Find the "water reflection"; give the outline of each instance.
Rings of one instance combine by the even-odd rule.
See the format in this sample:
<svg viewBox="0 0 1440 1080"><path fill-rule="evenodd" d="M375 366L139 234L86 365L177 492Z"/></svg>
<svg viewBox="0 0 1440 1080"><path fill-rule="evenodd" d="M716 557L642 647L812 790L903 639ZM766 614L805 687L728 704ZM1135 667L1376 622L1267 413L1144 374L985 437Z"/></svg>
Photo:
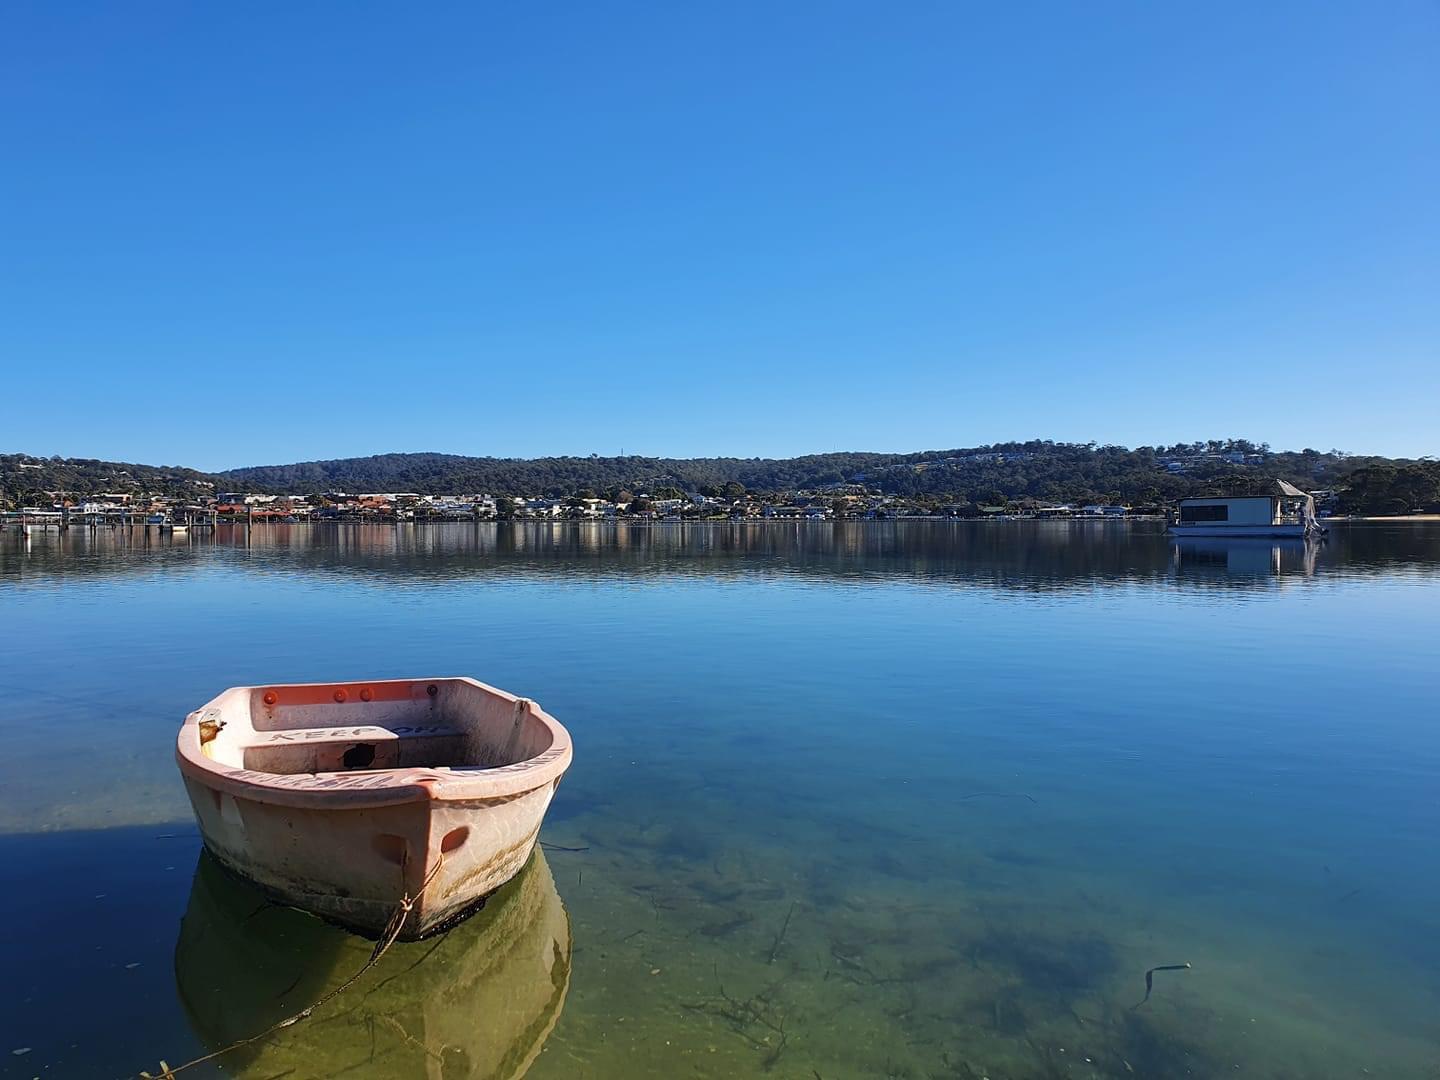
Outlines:
<svg viewBox="0 0 1440 1080"><path fill-rule="evenodd" d="M1218 539L1171 541L1160 522L916 522L744 523L641 525L566 522L513 524L357 525L340 524L225 526L175 541L138 530L47 532L26 547L15 534L0 538L0 579L43 582L73 576L192 573L215 565L254 572L427 583L486 576L588 579L780 575L836 582L906 577L931 583L1026 592L1074 591L1119 584L1217 585L1228 569L1237 588L1253 588L1255 576L1372 576L1404 566L1440 572L1440 524L1337 525L1324 545ZM1222 573L1207 577L1175 572L1222 566Z"/></svg>
<svg viewBox="0 0 1440 1080"><path fill-rule="evenodd" d="M1186 538L1172 542L1173 564L1178 574L1200 578L1226 576L1251 580L1286 576L1315 577L1323 544L1317 541L1255 538Z"/></svg>
<svg viewBox="0 0 1440 1080"><path fill-rule="evenodd" d="M224 1057L225 1069L246 1076L444 1077L448 1080L506 1080L526 1074L560 1016L570 981L571 925L542 852L538 848L528 868L491 897L484 909L446 934L419 943L397 943L359 983L305 1021ZM212 1050L251 1036L312 1003L361 969L373 944L298 911L269 903L260 892L226 872L206 851L201 853L175 952L175 973L179 997L197 1037Z"/></svg>

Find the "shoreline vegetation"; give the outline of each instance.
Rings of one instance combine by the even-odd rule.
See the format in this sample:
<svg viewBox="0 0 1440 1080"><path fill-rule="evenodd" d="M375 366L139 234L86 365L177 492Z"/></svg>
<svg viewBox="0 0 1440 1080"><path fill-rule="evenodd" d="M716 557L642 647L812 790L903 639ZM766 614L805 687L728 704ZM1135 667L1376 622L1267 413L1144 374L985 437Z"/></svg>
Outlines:
<svg viewBox="0 0 1440 1080"><path fill-rule="evenodd" d="M205 473L185 468L17 454L0 455L0 512L40 521L51 515L126 523L159 515L167 523L225 520L444 520L497 519L750 520L1035 517L1140 517L1164 515L1181 497L1241 493L1280 478L1314 495L1323 515L1386 518L1440 513L1440 461L1384 458L1318 450L1278 451L1240 438L1134 449L1043 440L909 454L835 453L785 459L735 458L664 459L633 456L502 459L428 453L392 454Z"/></svg>

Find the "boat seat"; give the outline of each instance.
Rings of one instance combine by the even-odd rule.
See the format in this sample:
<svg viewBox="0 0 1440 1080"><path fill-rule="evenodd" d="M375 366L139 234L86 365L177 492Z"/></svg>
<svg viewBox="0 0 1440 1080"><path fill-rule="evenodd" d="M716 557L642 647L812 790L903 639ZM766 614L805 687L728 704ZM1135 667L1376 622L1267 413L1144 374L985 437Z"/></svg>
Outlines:
<svg viewBox="0 0 1440 1080"><path fill-rule="evenodd" d="M459 763L465 752L467 737L463 730L434 723L388 728L375 725L353 725L319 728L259 731L247 736L242 748L244 767L262 772L289 774L435 766Z"/></svg>

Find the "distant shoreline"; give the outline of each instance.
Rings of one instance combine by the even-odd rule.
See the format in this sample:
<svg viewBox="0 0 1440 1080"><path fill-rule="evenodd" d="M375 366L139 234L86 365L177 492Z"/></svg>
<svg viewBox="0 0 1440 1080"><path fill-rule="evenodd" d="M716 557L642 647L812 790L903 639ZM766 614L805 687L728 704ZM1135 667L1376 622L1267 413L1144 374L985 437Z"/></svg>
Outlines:
<svg viewBox="0 0 1440 1080"><path fill-rule="evenodd" d="M389 529L446 525L499 526L670 528L677 526L732 527L774 527L855 525L869 527L913 523L981 524L988 525L1039 524L1049 526L1145 523L1166 523L1165 515L1132 515L1124 517L1089 517L1045 518L1016 516L954 517L939 515L911 515L892 518L865 518L815 519L793 518L700 519L562 518L528 518L506 519L457 517L420 519L339 518L294 520L256 519L248 528L336 526L363 526ZM1397 516L1363 516L1326 518L1324 524L1350 526L1440 523L1440 513ZM77 532L127 530L171 532L173 525L140 522L91 525L75 522L69 528ZM238 518L182 526L182 531L205 532L220 527L247 528L246 519ZM59 521L28 521L28 529L39 531L61 531ZM0 534L20 530L20 521L0 518Z"/></svg>

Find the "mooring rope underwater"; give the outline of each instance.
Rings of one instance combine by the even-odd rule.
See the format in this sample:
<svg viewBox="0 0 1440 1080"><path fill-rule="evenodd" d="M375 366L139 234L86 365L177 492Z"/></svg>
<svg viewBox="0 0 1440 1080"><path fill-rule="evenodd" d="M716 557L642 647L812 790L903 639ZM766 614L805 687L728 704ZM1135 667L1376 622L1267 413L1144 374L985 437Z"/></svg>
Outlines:
<svg viewBox="0 0 1440 1080"><path fill-rule="evenodd" d="M1187 962L1182 964L1160 965L1147 970L1145 974L1145 983L1146 989L1144 998L1131 1008L1136 1010L1150 1000L1153 987L1153 974L1158 971L1178 971L1191 969L1192 965Z"/></svg>
<svg viewBox="0 0 1440 1080"><path fill-rule="evenodd" d="M177 1066L170 1066L162 1058L159 1073L154 1074L144 1070L139 1073L140 1080L171 1080L176 1074L225 1055L237 1049L264 1039L305 1019L359 981L383 956L398 937L415 903L426 891L443 865L444 857L442 852L434 866L426 876L415 896L404 894L392 915L365 964L344 982L302 1010L277 1022L258 1034L237 1041L220 1049Z"/></svg>

